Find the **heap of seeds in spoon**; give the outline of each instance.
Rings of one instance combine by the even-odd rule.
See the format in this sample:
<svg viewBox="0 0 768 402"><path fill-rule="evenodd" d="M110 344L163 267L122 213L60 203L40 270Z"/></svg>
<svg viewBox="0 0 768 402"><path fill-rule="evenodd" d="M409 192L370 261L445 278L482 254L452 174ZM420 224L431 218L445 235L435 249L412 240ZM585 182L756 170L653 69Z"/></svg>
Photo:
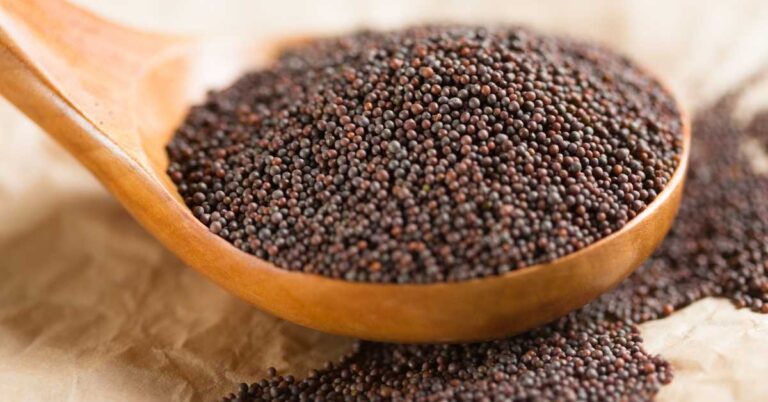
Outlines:
<svg viewBox="0 0 768 402"><path fill-rule="evenodd" d="M238 248L283 268L352 281L395 283L428 283L485 277L552 260L582 248L614 232L640 213L664 188L679 163L683 129L674 99L651 77L624 58L597 46L514 28L448 27L419 27L386 33L363 33L317 41L285 52L271 67L245 76L228 89L210 94L205 104L193 108L167 148L170 158L169 174L193 214L213 232Z"/></svg>
<svg viewBox="0 0 768 402"><path fill-rule="evenodd" d="M728 97L703 113L695 122L689 179L679 215L670 234L651 259L618 288L579 310L550 325L501 341L460 345L397 345L362 341L337 364L329 364L301 379L277 375L272 368L269 377L250 385L242 384L239 391L224 398L224 402L289 401L650 401L662 385L672 380L669 363L644 351L638 331L634 324L661 317L706 296L729 297L738 306L768 314L768 202L768 175L756 173L749 158L743 153L745 145L768 152L768 113L761 114L744 130L731 120L732 98Z"/></svg>

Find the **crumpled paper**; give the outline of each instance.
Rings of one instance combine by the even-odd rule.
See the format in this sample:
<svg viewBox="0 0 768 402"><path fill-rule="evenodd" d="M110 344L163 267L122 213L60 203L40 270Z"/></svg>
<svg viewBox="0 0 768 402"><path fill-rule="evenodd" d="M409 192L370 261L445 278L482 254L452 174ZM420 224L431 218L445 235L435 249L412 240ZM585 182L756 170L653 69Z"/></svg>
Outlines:
<svg viewBox="0 0 768 402"><path fill-rule="evenodd" d="M6 102L0 100L0 401L211 401L235 389L237 382L258 380L269 366L298 375L342 355L353 341L299 327L273 317L224 292L184 265L137 225L82 167ZM146 28L199 33L239 33L264 38L301 31L338 31L360 26L388 27L425 20L524 23L551 32L567 33L602 41L629 54L662 75L691 111L700 108L768 65L768 3L761 0L727 2L707 1L513 1L491 0L472 2L390 0L386 2L342 0L324 2L285 0L280 2L151 0L132 1L78 0L82 4L112 18ZM725 300L706 299L661 320L641 325L646 348L671 360L676 378L657 396L660 401L768 401L768 316L735 309ZM738 117L744 120L768 104L768 92L754 90L745 95Z"/></svg>

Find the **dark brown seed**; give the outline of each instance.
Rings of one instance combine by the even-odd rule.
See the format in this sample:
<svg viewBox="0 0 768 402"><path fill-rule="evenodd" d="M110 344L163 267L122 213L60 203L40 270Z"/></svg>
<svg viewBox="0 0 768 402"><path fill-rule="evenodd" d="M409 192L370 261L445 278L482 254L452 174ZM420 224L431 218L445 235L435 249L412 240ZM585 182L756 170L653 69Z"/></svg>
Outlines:
<svg viewBox="0 0 768 402"><path fill-rule="evenodd" d="M428 79L433 77L435 74L433 69L429 67L422 67L420 70L420 72L421 76Z"/></svg>

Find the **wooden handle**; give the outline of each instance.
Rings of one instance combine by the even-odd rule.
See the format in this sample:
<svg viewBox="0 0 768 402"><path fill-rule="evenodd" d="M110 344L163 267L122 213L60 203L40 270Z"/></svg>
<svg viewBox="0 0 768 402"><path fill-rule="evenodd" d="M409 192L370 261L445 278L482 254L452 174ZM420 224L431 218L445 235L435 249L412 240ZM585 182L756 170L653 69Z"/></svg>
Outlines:
<svg viewBox="0 0 768 402"><path fill-rule="evenodd" d="M0 92L28 116L77 156L107 142L129 150L137 145L133 119L130 113L126 113L135 77L142 74L148 60L182 42L182 39L143 33L107 22L62 0L0 0ZM85 138L90 136L100 136L108 138Z"/></svg>

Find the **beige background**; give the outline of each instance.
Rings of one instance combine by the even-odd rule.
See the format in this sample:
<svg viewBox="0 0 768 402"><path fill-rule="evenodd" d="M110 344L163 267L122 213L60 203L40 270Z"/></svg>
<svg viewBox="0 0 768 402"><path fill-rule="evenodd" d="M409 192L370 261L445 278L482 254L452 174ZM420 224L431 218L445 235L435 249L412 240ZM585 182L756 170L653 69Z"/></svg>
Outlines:
<svg viewBox="0 0 768 402"><path fill-rule="evenodd" d="M340 356L351 341L319 333L277 320L230 296L184 266L139 227L84 169L5 101L0 103L0 401L210 401L233 389L235 383L258 378L269 365L300 375L320 362ZM137 26L164 31L224 35L247 35L263 39L284 33L341 30L364 26L387 27L419 21L520 22L552 32L569 33L605 42L635 57L665 77L691 110L701 107L768 64L768 2L764 1L478 1L387 1L117 0L80 0L76 1L110 18ZM724 300L704 300L666 319L642 325L647 348L672 360L676 381L662 390L659 400L768 401L768 317L734 309ZM746 95L738 118L745 119L768 102L768 83Z"/></svg>

